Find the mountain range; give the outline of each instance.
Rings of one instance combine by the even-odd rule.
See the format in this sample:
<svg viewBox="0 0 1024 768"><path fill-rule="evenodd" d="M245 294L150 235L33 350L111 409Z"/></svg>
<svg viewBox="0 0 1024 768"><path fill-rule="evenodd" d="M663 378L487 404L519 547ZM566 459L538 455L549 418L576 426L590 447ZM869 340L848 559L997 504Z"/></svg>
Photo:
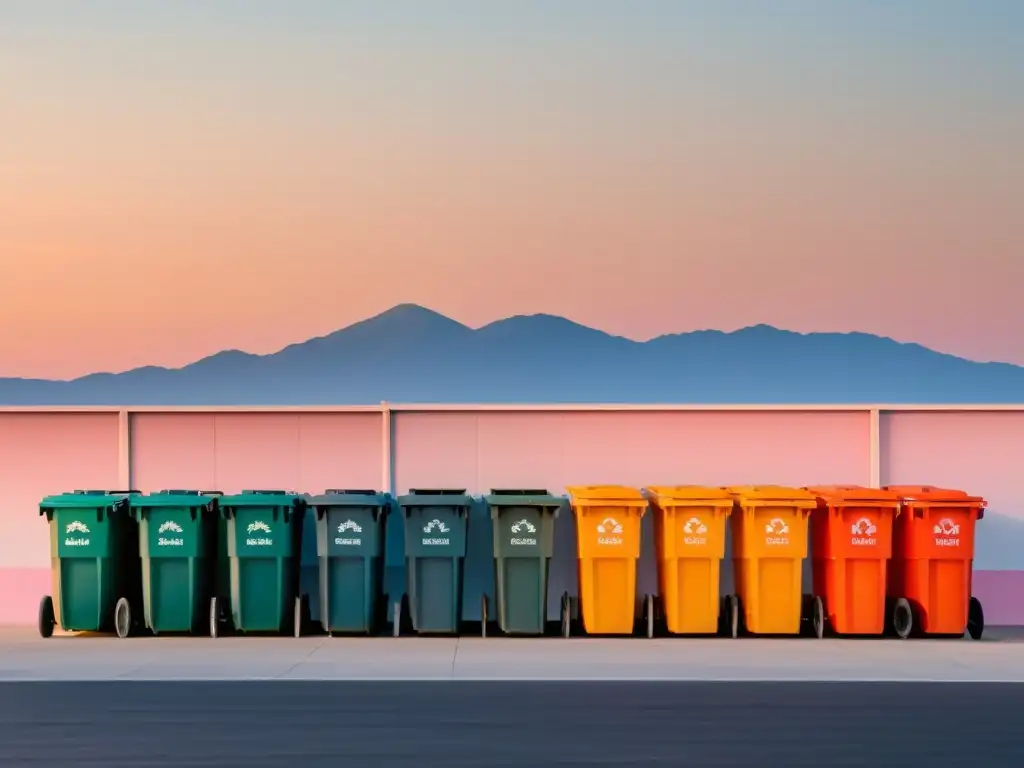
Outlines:
<svg viewBox="0 0 1024 768"><path fill-rule="evenodd" d="M264 356L229 349L175 370L151 366L115 374L99 372L68 381L0 378L0 405L300 405L404 403L751 403L1024 403L1024 367L1003 363L978 363L911 344L863 333L796 333L761 324L732 332L706 330L660 336L643 343L618 337L551 315L515 316L473 329L419 305L402 304L374 317Z"/></svg>

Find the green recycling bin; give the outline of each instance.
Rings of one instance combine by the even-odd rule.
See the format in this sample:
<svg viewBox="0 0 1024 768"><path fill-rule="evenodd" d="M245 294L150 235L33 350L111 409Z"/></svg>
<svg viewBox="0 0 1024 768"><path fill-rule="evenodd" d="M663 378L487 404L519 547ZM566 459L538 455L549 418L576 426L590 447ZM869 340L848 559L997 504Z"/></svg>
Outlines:
<svg viewBox="0 0 1024 768"><path fill-rule="evenodd" d="M539 635L544 633L547 617L547 591L549 566L553 551L555 520L566 501L544 490L495 489L486 498L492 520L498 624L505 634Z"/></svg>
<svg viewBox="0 0 1024 768"><path fill-rule="evenodd" d="M163 632L182 633L206 633L216 615L216 567L219 493L177 490L165 490L154 494L130 497L131 516L138 522L142 575L144 616L145 626L155 634Z"/></svg>
<svg viewBox="0 0 1024 768"><path fill-rule="evenodd" d="M57 626L66 631L107 632L112 630L121 638L127 637L139 626L138 612L141 607L141 562L139 557L138 526L129 514L129 498L138 491L81 490L47 497L40 502L39 514L48 520L50 536L52 594L41 598L38 619L38 631L43 638L50 638Z"/></svg>
<svg viewBox="0 0 1024 768"><path fill-rule="evenodd" d="M468 515L472 500L463 489L414 489L398 499L405 525L407 600L413 629L417 632L432 634L455 634L459 630L462 612L462 580L466 547Z"/></svg>
<svg viewBox="0 0 1024 768"><path fill-rule="evenodd" d="M301 536L306 506L305 497L293 492L274 490L245 490L241 494L222 496L219 501L220 516L226 521L227 552L229 563L229 606L221 606L222 596L215 597L211 609L210 635L217 638L221 628L244 633L285 633L290 630L298 637L308 620L308 604L298 590Z"/></svg>
<svg viewBox="0 0 1024 768"><path fill-rule="evenodd" d="M319 562L319 613L322 626L328 633L369 634L378 630L385 611L383 592L384 544L386 519L391 506L391 496L371 490L331 490L309 500L309 505L316 517L317 551Z"/></svg>

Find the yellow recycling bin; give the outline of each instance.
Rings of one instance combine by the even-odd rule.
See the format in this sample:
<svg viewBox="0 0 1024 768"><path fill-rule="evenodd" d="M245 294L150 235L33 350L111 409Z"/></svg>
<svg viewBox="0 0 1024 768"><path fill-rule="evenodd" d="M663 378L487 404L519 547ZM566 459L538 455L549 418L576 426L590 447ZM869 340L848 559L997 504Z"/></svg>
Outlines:
<svg viewBox="0 0 1024 768"><path fill-rule="evenodd" d="M639 490L621 486L571 486L568 490L577 525L578 569L580 600L584 630L589 634L632 634L634 628L637 563L640 554L641 520L648 504Z"/></svg>
<svg viewBox="0 0 1024 768"><path fill-rule="evenodd" d="M817 504L815 496L806 490L779 486L744 486L727 488L736 503L731 519L734 555L734 576L737 595L729 598L732 608L737 611L745 629L753 634L800 634L803 609L802 570L807 551L808 517Z"/></svg>
<svg viewBox="0 0 1024 768"><path fill-rule="evenodd" d="M660 603L669 633L678 634L715 634L720 629L720 565L725 551L726 523L734 504L732 495L723 489L697 486L650 487L644 492L654 515L655 542ZM731 634L735 637L739 627L733 621Z"/></svg>

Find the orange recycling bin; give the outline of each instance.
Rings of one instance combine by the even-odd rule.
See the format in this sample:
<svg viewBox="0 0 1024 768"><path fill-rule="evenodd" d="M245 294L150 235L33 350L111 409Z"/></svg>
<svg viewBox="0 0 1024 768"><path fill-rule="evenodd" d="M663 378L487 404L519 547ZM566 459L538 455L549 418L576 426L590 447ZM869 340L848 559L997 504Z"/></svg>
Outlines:
<svg viewBox="0 0 1024 768"><path fill-rule="evenodd" d="M886 615L887 568L892 552L892 536L894 521L899 513L900 497L891 491L852 486L819 486L806 489L817 497L817 507L809 517L813 578L813 601L810 613L815 634L819 638L830 632L851 635L881 635L885 629Z"/></svg>
<svg viewBox="0 0 1024 768"><path fill-rule="evenodd" d="M984 615L980 601L971 594L976 521L983 518L986 501L963 491L926 486L886 486L901 498L901 512L894 529L893 556L889 571L888 594L892 608L893 629L901 637L916 635L963 635L966 630L973 639L980 639L984 629Z"/></svg>
<svg viewBox="0 0 1024 768"><path fill-rule="evenodd" d="M733 507L733 497L723 489L695 486L650 487L644 491L654 515L655 543L660 601L668 631L677 634L715 634L720 629L720 563L724 556L727 520Z"/></svg>
<svg viewBox="0 0 1024 768"><path fill-rule="evenodd" d="M807 553L808 516L817 506L817 498L806 490L779 486L743 486L726 488L734 498L735 507L730 519L733 538L734 560L734 576L737 594L729 597L731 613L739 614L740 628L755 634L799 634L803 612L802 577L803 561Z"/></svg>
<svg viewBox="0 0 1024 768"><path fill-rule="evenodd" d="M579 588L583 627L588 634L632 634L634 628L637 562L640 554L641 521L648 504L638 489L620 486L574 486L568 488L571 505L576 515L577 531Z"/></svg>

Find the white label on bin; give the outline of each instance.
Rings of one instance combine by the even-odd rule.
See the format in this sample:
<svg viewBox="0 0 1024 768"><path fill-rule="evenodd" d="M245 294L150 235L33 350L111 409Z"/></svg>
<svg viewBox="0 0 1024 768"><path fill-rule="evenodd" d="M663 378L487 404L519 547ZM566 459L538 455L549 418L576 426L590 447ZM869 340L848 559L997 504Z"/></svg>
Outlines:
<svg viewBox="0 0 1024 768"><path fill-rule="evenodd" d="M623 543L622 537L616 534L621 534L623 530L622 525L616 520L610 517L605 519L597 525L598 539L598 544L619 545Z"/></svg>
<svg viewBox="0 0 1024 768"><path fill-rule="evenodd" d="M273 546L273 539L268 536L253 536L253 534L261 533L268 534L272 533L269 525L262 521L254 521L247 526L247 532L249 535L245 542L247 546Z"/></svg>
<svg viewBox="0 0 1024 768"><path fill-rule="evenodd" d="M943 518L939 523L935 525L933 531L935 535L935 545L945 547L954 547L959 546L960 542L959 540L960 528L959 524L948 518Z"/></svg>
<svg viewBox="0 0 1024 768"><path fill-rule="evenodd" d="M440 533L450 533L450 528L442 521L436 518L427 523L423 529L423 533L430 534L436 531ZM445 546L450 544L450 540L448 537L426 536L421 539L424 546Z"/></svg>
<svg viewBox="0 0 1024 768"><path fill-rule="evenodd" d="M536 534L536 527L526 519L522 519L510 527L511 533L514 534L510 541L511 545L522 546L535 546L538 540L533 536L523 536L519 534Z"/></svg>
<svg viewBox="0 0 1024 768"><path fill-rule="evenodd" d="M182 526L173 521L168 520L161 524L158 529L158 534L175 533L179 534L183 532ZM183 546L184 542L183 538L178 536L164 536L160 535L157 540L157 546Z"/></svg>
<svg viewBox="0 0 1024 768"><path fill-rule="evenodd" d="M362 527L353 520L349 519L338 525L337 530L338 534L344 534L348 531L355 533L362 533ZM339 546L357 546L361 544L361 538L341 535L335 538L334 543Z"/></svg>
<svg viewBox="0 0 1024 768"><path fill-rule="evenodd" d="M71 535L75 533L84 534L90 534L90 529L85 523L76 520L66 525L65 531L66 535L64 542L64 546L88 546L91 540L86 536L75 537Z"/></svg>
<svg viewBox="0 0 1024 768"><path fill-rule="evenodd" d="M877 538L873 535L877 532L877 528L873 521L866 517L862 517L851 526L852 540L852 545L857 546L873 546L877 544Z"/></svg>
<svg viewBox="0 0 1024 768"><path fill-rule="evenodd" d="M707 526L698 518L692 517L683 525L684 543L688 545L704 545L708 542L705 535L707 532Z"/></svg>
<svg viewBox="0 0 1024 768"><path fill-rule="evenodd" d="M788 534L789 530L788 526L785 521L780 518L773 518L766 526L766 544L770 546L783 546L789 544Z"/></svg>

